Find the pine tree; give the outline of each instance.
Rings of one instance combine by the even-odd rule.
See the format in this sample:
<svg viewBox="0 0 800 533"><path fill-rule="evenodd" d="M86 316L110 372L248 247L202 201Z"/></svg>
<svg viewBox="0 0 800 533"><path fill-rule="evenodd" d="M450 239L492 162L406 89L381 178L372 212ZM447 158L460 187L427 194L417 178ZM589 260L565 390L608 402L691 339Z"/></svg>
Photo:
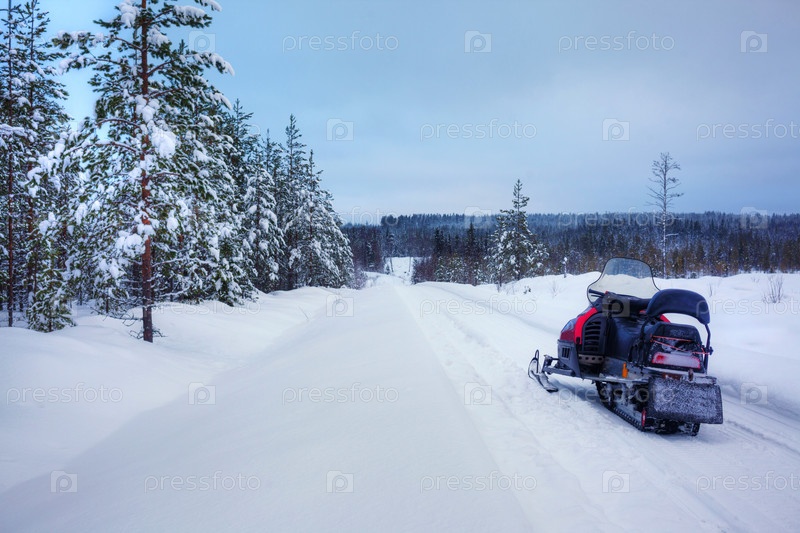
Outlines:
<svg viewBox="0 0 800 533"><path fill-rule="evenodd" d="M472 285L477 285L479 280L479 273L481 258L480 250L478 244L474 225L471 221L467 233L467 240L465 248L465 265L466 277L465 282Z"/></svg>
<svg viewBox="0 0 800 533"><path fill-rule="evenodd" d="M0 35L0 94L2 98L2 121L7 126L0 129L14 134L0 144L0 167L6 171L5 188L6 197L2 208L6 230L2 257L6 260L3 279L9 326L13 325L13 307L25 312L31 327L38 327L39 323L31 316L30 304L44 296L38 293L48 287L61 295L61 277L53 264L46 264L60 251L52 249L55 243L44 242L38 223L48 216L48 203L57 191L53 183L29 177L41 154L45 153L58 137L67 120L61 104L66 97L62 84L55 79L56 73L51 64L62 57L44 37L48 22L47 13L41 10L38 0L32 0L16 5L9 0ZM68 318L48 322L54 326L69 322Z"/></svg>
<svg viewBox="0 0 800 533"><path fill-rule="evenodd" d="M29 133L19 125L19 116L16 103L21 96L16 88L19 80L20 68L16 61L16 45L15 40L22 18L19 6L13 6L10 0L0 30L0 95L2 99L2 124L3 140L0 167L5 175L3 195L5 198L2 206L4 218L3 247L3 260L5 264L3 269L3 295L7 312L7 321L9 328L14 324L14 308L18 291L16 269L18 261L16 253L17 235L18 231L15 224L16 214L21 210L18 198L20 172L19 157Z"/></svg>
<svg viewBox="0 0 800 533"><path fill-rule="evenodd" d="M353 270L352 253L347 239L341 231L341 222L333 209L331 195L321 187L321 171L316 170L312 149L306 162L304 172L296 185L297 206L289 221L288 227L293 234L293 246L289 248L289 267L296 277L297 286L319 286L340 287L351 283Z"/></svg>
<svg viewBox="0 0 800 533"><path fill-rule="evenodd" d="M250 254L252 258L254 270L254 284L257 289L268 292L278 287L280 259L282 255L284 243L283 236L275 211L277 207L274 193L276 186L275 177L280 171L281 160L280 147L271 140L268 131L265 139L255 145L246 163L246 188L244 197L245 227Z"/></svg>
<svg viewBox="0 0 800 533"><path fill-rule="evenodd" d="M303 185L305 162L305 145L300 140L302 136L297 125L295 116L290 114L289 123L285 130L286 142L283 152L283 171L278 176L276 182L276 199L278 224L284 237L285 249L279 260L280 285L283 290L290 290L299 286L298 271L300 260L298 247L303 234L299 217L302 217L304 189Z"/></svg>
<svg viewBox="0 0 800 533"><path fill-rule="evenodd" d="M542 274L544 270L544 262L549 255L544 246L538 240L536 236L529 228L527 222L527 216L525 211L529 198L522 194L522 182L518 179L513 190L512 210L501 210L501 214L497 218L497 228L494 234L492 261L495 269L496 282L500 285L511 280L517 281L525 277Z"/></svg>
<svg viewBox="0 0 800 533"><path fill-rule="evenodd" d="M44 199L48 210L46 216L38 225L39 246L41 263L36 275L31 304L27 311L29 327L43 331L51 331L73 324L70 315L69 304L74 297L91 292L86 290L87 281L80 270L74 268L79 249L89 249L97 244L93 242L84 243L85 235L76 229L76 220L80 221L82 213L77 210L81 200L85 201L85 176L82 172L82 151L84 138L79 131L64 129L52 150L38 158L37 164L28 175L32 183L47 185L42 187L43 193L36 196Z"/></svg>
<svg viewBox="0 0 800 533"><path fill-rule="evenodd" d="M118 311L137 301L142 309L142 337L150 343L153 339L152 309L166 281L162 271L179 272L176 266L161 268L168 261L177 261L187 268L198 266L207 274L215 270L214 292L236 295L245 293L235 281L237 253L223 258L224 240L230 237L229 227L216 225L225 218L234 186L217 143L225 144L218 132L218 105L231 105L203 76L206 69L215 68L223 73L232 73L232 67L215 53L190 51L183 42L175 45L164 32L171 28L206 28L212 19L201 7L177 5L175 1L143 0L135 6L132 0L123 0L116 8L114 19L96 21L107 33L94 35L87 32L60 33L55 42L64 49L78 48L63 65L67 69L92 67L95 71L90 83L98 94L94 117L84 122L92 138L84 156L89 175L87 200L93 200L91 210L82 202L88 224L101 226L96 250L86 268L95 272L97 286L114 300L108 306ZM197 278L189 275L182 278L179 291L188 291L197 286ZM195 0L198 4L216 11L221 9L214 0ZM108 239L111 228L116 229L116 238Z"/></svg>

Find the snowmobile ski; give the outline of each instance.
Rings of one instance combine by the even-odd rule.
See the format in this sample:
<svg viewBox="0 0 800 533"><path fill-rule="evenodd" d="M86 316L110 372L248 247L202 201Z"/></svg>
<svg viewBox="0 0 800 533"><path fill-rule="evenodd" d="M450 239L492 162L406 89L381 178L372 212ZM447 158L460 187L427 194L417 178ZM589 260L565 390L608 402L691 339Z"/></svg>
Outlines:
<svg viewBox="0 0 800 533"><path fill-rule="evenodd" d="M537 349L534 356L529 365L529 371L528 373L530 378L536 380L543 389L549 393L556 392L560 389L552 384L546 374L540 372L539 365L539 350Z"/></svg>

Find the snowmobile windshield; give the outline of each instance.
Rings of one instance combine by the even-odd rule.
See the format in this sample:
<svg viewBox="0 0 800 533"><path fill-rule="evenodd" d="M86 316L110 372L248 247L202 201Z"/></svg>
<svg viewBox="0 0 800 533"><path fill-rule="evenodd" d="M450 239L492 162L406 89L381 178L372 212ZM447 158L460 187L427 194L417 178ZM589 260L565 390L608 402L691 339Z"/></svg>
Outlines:
<svg viewBox="0 0 800 533"><path fill-rule="evenodd" d="M626 258L612 258L606 264L600 277L587 287L587 297L592 304L606 292L612 292L617 294L639 298L651 298L659 290L654 283L650 266L642 261Z"/></svg>

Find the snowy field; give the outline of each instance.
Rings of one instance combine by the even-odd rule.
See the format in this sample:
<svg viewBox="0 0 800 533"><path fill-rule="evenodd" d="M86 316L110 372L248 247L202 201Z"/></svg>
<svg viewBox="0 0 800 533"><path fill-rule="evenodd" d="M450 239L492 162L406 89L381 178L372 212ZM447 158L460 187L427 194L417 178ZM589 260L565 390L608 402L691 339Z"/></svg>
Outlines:
<svg viewBox="0 0 800 533"><path fill-rule="evenodd" d="M438 283L408 285L408 260L395 260L395 276L370 274L370 288L361 291L310 289L264 295L246 307L171 305L158 310L154 322L164 335L152 346L132 338L125 323L93 316L78 317L79 326L49 335L21 329L0 328L0 435L0 529L4 531L406 531L797 531L800 505L800 275L783 275L785 298L780 304L763 303L768 274L658 282L659 286L692 289L709 298L713 347L710 370L722 383L725 423L703 426L698 436L642 434L599 405L590 382L553 378L562 390L549 395L527 377L527 366L535 347L552 354L560 327L586 306L585 288L598 274L524 280L509 290Z"/></svg>

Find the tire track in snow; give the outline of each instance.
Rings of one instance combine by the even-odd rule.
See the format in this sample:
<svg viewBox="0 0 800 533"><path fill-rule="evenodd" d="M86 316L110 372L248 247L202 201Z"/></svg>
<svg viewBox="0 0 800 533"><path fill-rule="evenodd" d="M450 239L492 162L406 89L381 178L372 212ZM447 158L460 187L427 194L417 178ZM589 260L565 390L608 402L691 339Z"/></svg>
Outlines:
<svg viewBox="0 0 800 533"><path fill-rule="evenodd" d="M516 389L517 395L498 394L497 379L489 379L465 358L459 347L476 345L481 353L491 349L485 341L447 315L439 315L435 322L423 320L414 313L421 329L429 340L434 352L440 356L442 366L455 387L457 394L466 394L466 387L472 383L491 386L491 404L466 406L490 452L506 472L532 472L537 481L536 490L531 494L517 494L524 509L539 523L550 512L555 512L551 520L560 527L566 527L565 520L573 521L569 525L580 530L606 528L610 531L618 531L621 525L605 514L602 506L594 504L586 497L580 479L572 474L569 469L550 453L550 448L540 440L537 430L524 423L515 413L517 409L511 404L532 393L525 383L514 383L515 379L506 384L508 389ZM502 375L516 377L521 370L512 360L493 356L493 363ZM414 312L414 307L407 289L403 295L410 310ZM563 494L570 494L566 500ZM539 390L542 396L547 394Z"/></svg>
<svg viewBox="0 0 800 533"><path fill-rule="evenodd" d="M717 498L707 492L699 493L698 484L709 471L707 467L717 459L716 438L705 438L703 430L700 437L693 439L680 435L672 437L641 433L630 427L600 406L581 399L582 405L568 405L566 411L559 397L558 416L548 416L548 431L552 432L554 426L561 428L566 425L564 418L574 406L581 411L578 424L569 424L569 431L572 435L590 430L600 430L604 441L626 452L627 464L635 468L638 475L657 488L680 509L692 516L707 529L747 527L735 519L736 515L745 514L755 518L749 526L771 524L781 527L745 499ZM515 379L522 375L527 382L526 369L494 348L496 337L491 341L461 320L451 315L443 314L447 321L438 320L435 332L440 335L450 329L450 340L444 348L458 359L457 344L477 344L482 355L481 360L476 363L470 349L461 357L463 366L468 364L470 375L476 376L484 383L492 384L492 400L500 399L506 411L534 435L543 415L542 411L531 407L533 400L522 399L531 396ZM577 398L587 390L579 386L567 387L562 380L560 384ZM428 285L425 290L433 290L463 298L467 297L454 291ZM498 379L485 360L490 355L494 365L503 365ZM596 417L592 424L587 424L585 408L599 411L588 415ZM499 313L491 315L498 318L513 317L530 326L527 322L514 315ZM462 338L455 342L451 330L457 330ZM561 434L556 440L563 444L570 437ZM542 401L544 392L537 388L536 399ZM748 464L737 460L739 468L748 468ZM763 445L756 437L751 442ZM726 436L725 431L716 435ZM497 444L486 442L490 447ZM540 448L544 441L538 440ZM727 520L733 517L732 523Z"/></svg>

